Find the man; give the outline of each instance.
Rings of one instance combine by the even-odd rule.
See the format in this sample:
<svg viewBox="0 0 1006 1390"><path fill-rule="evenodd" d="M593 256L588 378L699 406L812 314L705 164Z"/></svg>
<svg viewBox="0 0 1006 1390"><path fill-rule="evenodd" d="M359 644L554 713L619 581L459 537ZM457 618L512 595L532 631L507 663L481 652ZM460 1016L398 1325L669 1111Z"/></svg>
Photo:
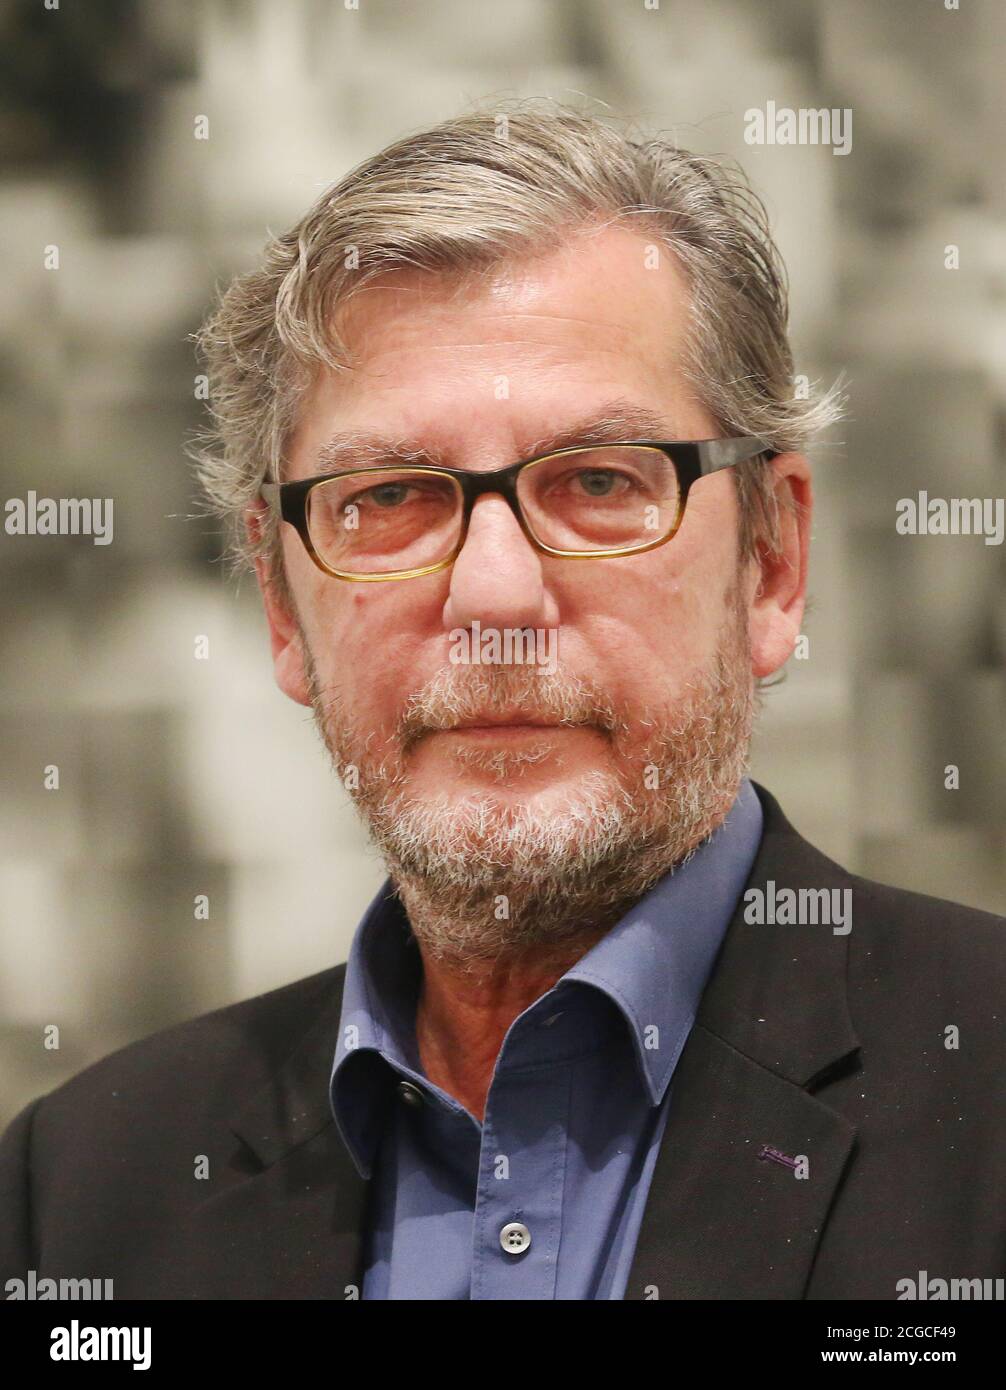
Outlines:
<svg viewBox="0 0 1006 1390"><path fill-rule="evenodd" d="M638 145L587 115L530 104L508 117L475 112L395 144L346 177L230 289L200 336L213 387L215 431L201 452L203 482L258 571L279 687L313 711L335 767L385 857L390 877L358 928L349 963L128 1046L27 1108L11 1125L2 1150L2 1273L114 1277L116 1297L516 1299L896 1299L920 1275L990 1279L1004 1268L1002 1123L994 1074L1002 1015L1001 920L853 877L802 840L769 792L744 777L759 683L783 668L801 631L812 497L806 443L838 414L836 398L794 400L782 273L759 205L723 170L660 141Z"/></svg>

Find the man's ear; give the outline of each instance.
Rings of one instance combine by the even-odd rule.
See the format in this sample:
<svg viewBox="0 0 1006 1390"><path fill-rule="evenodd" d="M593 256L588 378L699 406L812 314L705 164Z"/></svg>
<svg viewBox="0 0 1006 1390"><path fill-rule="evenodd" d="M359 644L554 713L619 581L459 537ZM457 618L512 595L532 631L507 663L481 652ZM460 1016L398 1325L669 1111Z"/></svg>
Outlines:
<svg viewBox="0 0 1006 1390"><path fill-rule="evenodd" d="M753 675L758 678L770 676L784 665L792 653L799 635L804 612L809 560L810 532L813 500L809 464L802 454L790 453L777 456L768 466L777 501L779 522L779 549L774 553L763 541L757 545L757 586L749 604L749 626Z"/></svg>
<svg viewBox="0 0 1006 1390"><path fill-rule="evenodd" d="M307 706L312 705L301 630L279 570L283 560L278 550L275 557L256 556L254 565L269 630L275 678L280 689L295 702ZM260 498L246 510L245 517L246 532L251 543L257 543L261 535L266 507Z"/></svg>

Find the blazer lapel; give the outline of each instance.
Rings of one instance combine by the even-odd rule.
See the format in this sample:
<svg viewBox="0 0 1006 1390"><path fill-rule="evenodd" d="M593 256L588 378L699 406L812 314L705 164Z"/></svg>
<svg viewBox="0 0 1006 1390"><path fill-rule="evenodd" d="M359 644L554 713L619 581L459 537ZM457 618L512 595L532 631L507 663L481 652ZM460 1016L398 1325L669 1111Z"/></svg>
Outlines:
<svg viewBox="0 0 1006 1390"><path fill-rule="evenodd" d="M794 1299L803 1295L831 1202L854 1148L855 1128L817 1095L831 1077L856 1064L857 1044L844 995L847 939L826 926L747 924L741 897L703 996L698 1016L673 1076L670 1110L625 1294L626 1299ZM178 1235L184 1257L167 1262L179 1271L177 1296L222 1299L347 1299L361 1296L362 1244L369 1185L358 1173L330 1114L328 1085L342 1000L344 966L333 971L330 994L285 1064L238 1111L228 1127L241 1143L230 1164L231 1182L180 1220ZM852 886L848 874L797 835L770 794L755 783L766 816L762 841L747 887L830 889ZM783 1157L807 1159L805 1179L774 1157L758 1157L768 1147Z"/></svg>
<svg viewBox="0 0 1006 1390"><path fill-rule="evenodd" d="M858 1043L848 1012L845 983L848 936L836 934L830 925L747 923L742 894L707 985L695 1024L673 1076L668 1121L657 1161L625 1295L629 1299L801 1299L835 1192L854 1151L855 1127L815 1094L833 1076L857 1064ZM766 816L762 841L746 888L812 890L852 887L850 876L794 832L772 795L755 783ZM797 1169L780 1160L798 1160Z"/></svg>
<svg viewBox="0 0 1006 1390"><path fill-rule="evenodd" d="M232 1164L248 1173L199 1205L188 1218L184 1240L196 1259L195 1288L186 1296L233 1299L350 1299L360 1297L362 1285L362 1242L368 1183L360 1177L335 1125L329 1103L328 1088L342 1001L344 966L334 971L330 996L286 1063L236 1114L228 1127L243 1144Z"/></svg>

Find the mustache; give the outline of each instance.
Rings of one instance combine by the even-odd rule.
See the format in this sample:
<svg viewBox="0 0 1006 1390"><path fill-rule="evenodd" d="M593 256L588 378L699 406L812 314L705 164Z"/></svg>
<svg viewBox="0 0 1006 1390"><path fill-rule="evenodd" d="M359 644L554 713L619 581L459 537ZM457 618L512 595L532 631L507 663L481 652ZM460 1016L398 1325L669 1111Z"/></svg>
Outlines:
<svg viewBox="0 0 1006 1390"><path fill-rule="evenodd" d="M627 724L598 685L561 668L547 675L524 667L473 667L453 666L443 668L407 699L397 723L396 732L401 750L407 752L429 733L454 728L460 721L474 721L486 715L533 722L548 722L567 727L586 726L596 728L611 740L627 730Z"/></svg>

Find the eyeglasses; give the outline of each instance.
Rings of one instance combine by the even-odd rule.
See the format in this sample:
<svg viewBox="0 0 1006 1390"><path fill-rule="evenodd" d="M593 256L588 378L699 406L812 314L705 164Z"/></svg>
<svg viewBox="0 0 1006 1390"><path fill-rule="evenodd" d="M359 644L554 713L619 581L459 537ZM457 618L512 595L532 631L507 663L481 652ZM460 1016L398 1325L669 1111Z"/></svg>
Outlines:
<svg viewBox="0 0 1006 1390"><path fill-rule="evenodd" d="M315 564L328 575L348 581L371 582L418 577L449 567L463 548L474 503L483 494L499 494L507 501L528 541L543 554L572 559L616 557L648 551L669 541L680 527L690 489L702 477L764 455L770 460L777 452L764 439L746 436L695 441L631 441L560 449L494 471L478 472L422 465L376 466L341 471L283 483L263 482L259 493L274 514L294 527Z"/></svg>

